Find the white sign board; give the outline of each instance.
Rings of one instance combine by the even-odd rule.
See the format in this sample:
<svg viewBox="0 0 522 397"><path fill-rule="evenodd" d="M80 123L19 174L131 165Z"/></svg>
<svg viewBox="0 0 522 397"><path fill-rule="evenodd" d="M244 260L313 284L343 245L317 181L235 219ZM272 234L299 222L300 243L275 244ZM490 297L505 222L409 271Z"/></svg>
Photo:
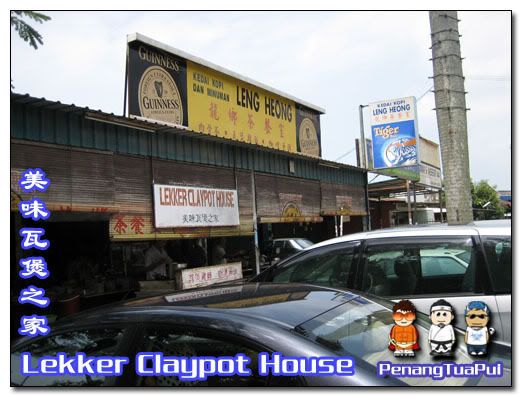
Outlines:
<svg viewBox="0 0 522 397"><path fill-rule="evenodd" d="M438 189L442 188L442 182L440 169L425 163L420 163L420 183L429 187L438 188Z"/></svg>
<svg viewBox="0 0 522 397"><path fill-rule="evenodd" d="M240 261L233 263L182 270L178 273L176 281L179 289L186 289L206 286L217 283L235 280L243 278L242 271L242 265Z"/></svg>
<svg viewBox="0 0 522 397"><path fill-rule="evenodd" d="M239 225L239 212L237 190L232 190L170 185L164 185L154 184L154 202L155 228L182 227L232 226Z"/></svg>

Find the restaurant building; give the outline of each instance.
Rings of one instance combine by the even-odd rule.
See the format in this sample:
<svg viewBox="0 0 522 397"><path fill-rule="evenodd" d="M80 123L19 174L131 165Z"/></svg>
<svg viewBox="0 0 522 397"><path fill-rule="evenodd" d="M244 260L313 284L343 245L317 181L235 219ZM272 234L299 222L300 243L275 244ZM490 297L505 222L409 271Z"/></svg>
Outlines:
<svg viewBox="0 0 522 397"><path fill-rule="evenodd" d="M41 282L54 301L49 310L59 311L55 305L87 307L130 296L140 290L188 288L253 274L264 265L258 249L268 239L282 237L305 237L315 242L336 236L336 221L343 214L344 234L362 230L367 214L367 171L356 167L324 160L320 156L319 108L294 98L282 97L275 90L243 80L227 95L234 96L233 106L218 108L208 104L184 106L173 121L137 111L133 103L133 78L131 67L128 74L129 110L124 116L16 93L11 93L11 230L17 230L32 223L18 214L18 202L31 198L17 186L22 173L29 168L42 168L51 182L49 189L41 195L52 215L44 222L47 239L52 243L45 257L52 271L49 278ZM185 263L184 276L176 281L174 271L162 279L146 280L144 268L145 254L153 241L167 241L165 248L173 263ZM137 86L141 96L148 89L149 106L173 93L172 80L154 65L146 68ZM245 95L245 103L249 104L249 94L245 91L258 93L265 117L245 114L245 124L250 119L264 129L251 128L251 133L219 124L218 119L227 119L227 123L241 122L241 116L235 96ZM231 86L225 75L199 62L198 73L191 71L190 78L200 82L188 85L196 91L198 83L204 91L205 81L218 87L206 96L226 98L225 94L219 95L219 83L212 73L217 73L224 88ZM29 252L21 252L19 236L14 235L11 248L11 284L15 292L21 280L17 277L18 261ZM140 36L129 39L130 57L135 46L137 56L151 57L149 41ZM213 253L217 244L225 245L226 263L237 266L215 268ZM198 122L195 127L190 121L199 110L191 113L192 109L204 109L207 117L214 117L216 124ZM181 63L177 58L164 65L182 69ZM188 100L179 88L180 104ZM258 95L252 95L252 112ZM147 85L148 72L153 86Z"/></svg>

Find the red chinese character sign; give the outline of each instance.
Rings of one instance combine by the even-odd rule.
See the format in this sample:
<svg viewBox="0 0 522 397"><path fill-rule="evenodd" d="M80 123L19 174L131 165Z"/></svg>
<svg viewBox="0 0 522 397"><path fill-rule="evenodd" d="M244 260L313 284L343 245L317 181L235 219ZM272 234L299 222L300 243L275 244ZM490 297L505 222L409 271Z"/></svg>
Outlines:
<svg viewBox="0 0 522 397"><path fill-rule="evenodd" d="M228 264L203 267L191 269L185 269L178 273L177 282L181 289L195 288L233 280L240 279L243 277L242 272L242 264L238 262Z"/></svg>
<svg viewBox="0 0 522 397"><path fill-rule="evenodd" d="M262 84L236 74L136 33L128 37L128 94L127 101L130 115L155 121L187 127L189 131L225 138L275 149L317 157L321 157L320 116L325 111L316 106L299 100Z"/></svg>

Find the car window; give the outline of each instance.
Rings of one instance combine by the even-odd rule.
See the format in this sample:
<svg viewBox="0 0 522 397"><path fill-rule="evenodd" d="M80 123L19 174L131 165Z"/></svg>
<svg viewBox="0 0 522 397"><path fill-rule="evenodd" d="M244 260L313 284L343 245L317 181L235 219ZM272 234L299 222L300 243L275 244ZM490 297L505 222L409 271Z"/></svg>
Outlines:
<svg viewBox="0 0 522 397"><path fill-rule="evenodd" d="M394 323L390 311L375 303L355 299L344 304L338 306L297 326L295 330L305 337L333 350L339 355L352 356L359 365L366 364L372 366L374 374L379 362L388 361L399 362L388 348L390 341L390 331ZM434 361L429 353L431 349L428 343L428 329L417 322L415 324L418 334L418 342L421 348L415 352L415 357L401 357L400 362L405 364L428 363ZM412 377L401 378L402 381L411 386L425 386L440 385L440 381L429 377ZM458 334L459 342L451 360L459 364L469 364L474 361L466 352L462 346L463 342ZM446 386L474 385L478 379L466 377L449 377L444 380ZM511 365L510 357L504 357L506 367Z"/></svg>
<svg viewBox="0 0 522 397"><path fill-rule="evenodd" d="M123 329L102 328L104 329L96 329L68 332L43 338L33 342L16 351L11 353L11 381L13 385L18 386L101 386L106 384L106 377L97 375L73 376L68 375L50 376L22 376L19 371L20 369L20 357L21 353L27 352L31 353L31 361L32 367L35 367L40 359L45 356L55 356L60 351L73 356L78 352L82 352L89 356L116 356L118 351L119 344L123 336Z"/></svg>
<svg viewBox="0 0 522 397"><path fill-rule="evenodd" d="M289 250L291 250L295 251L300 249L301 248L297 243L295 240L288 240L287 242L287 246Z"/></svg>
<svg viewBox="0 0 522 397"><path fill-rule="evenodd" d="M214 357L223 356L234 356L240 352L249 357L251 361L248 367L252 370L252 376L210 376L206 379L193 381L180 380L175 376L136 376L136 386L207 386L211 387L224 386L234 387L241 386L274 386L272 378L264 376L259 376L257 371L258 349L241 342L230 340L222 336L217 337L199 334L190 330L181 332L177 329L161 328L146 328L139 350L143 352L162 352L164 356L179 356L183 357L210 356ZM292 378L276 384L282 386L288 386L297 385L297 378Z"/></svg>
<svg viewBox="0 0 522 397"><path fill-rule="evenodd" d="M470 261L471 252L469 251L463 251L463 252L456 254L456 257L467 263L471 262Z"/></svg>
<svg viewBox="0 0 522 397"><path fill-rule="evenodd" d="M438 256L428 256L426 257L422 256L422 249L421 252L421 268L423 277L431 276L435 276L454 275L464 274L467 268L466 264L460 262L456 259L450 257Z"/></svg>
<svg viewBox="0 0 522 397"><path fill-rule="evenodd" d="M325 285L338 288L347 288L349 276L353 271L354 256L357 244L350 244L341 248L316 250L287 263L273 271L272 276L270 281L277 282L296 282Z"/></svg>
<svg viewBox="0 0 522 397"><path fill-rule="evenodd" d="M295 243L301 248L303 249L309 247L314 244L312 242L306 239L294 239Z"/></svg>
<svg viewBox="0 0 522 397"><path fill-rule="evenodd" d="M284 242L284 245L282 251L283 254L288 255L293 253L297 251L297 249L294 245L293 241L289 240L288 240Z"/></svg>
<svg viewBox="0 0 522 397"><path fill-rule="evenodd" d="M498 293L511 293L512 289L512 259L511 236L485 236L481 237L484 248L492 280L494 290Z"/></svg>
<svg viewBox="0 0 522 397"><path fill-rule="evenodd" d="M284 249L285 241L275 241L273 245L273 255L275 256L280 255L284 253ZM279 253L277 252L279 249Z"/></svg>
<svg viewBox="0 0 522 397"><path fill-rule="evenodd" d="M363 290L378 296L386 297L431 294L448 294L478 292L478 284L476 284L478 256L471 237L455 237L441 237L417 238L413 240L408 238L386 239L381 243L377 241L369 242L366 253L366 264L363 274Z"/></svg>

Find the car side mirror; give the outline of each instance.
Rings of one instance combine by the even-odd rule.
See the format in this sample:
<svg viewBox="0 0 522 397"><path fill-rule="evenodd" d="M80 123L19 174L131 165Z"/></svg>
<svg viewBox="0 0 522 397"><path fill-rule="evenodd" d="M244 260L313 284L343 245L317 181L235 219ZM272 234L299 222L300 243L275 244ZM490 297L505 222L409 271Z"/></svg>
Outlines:
<svg viewBox="0 0 522 397"><path fill-rule="evenodd" d="M276 255L279 255L281 251L281 248L279 247L278 246L275 250Z"/></svg>

